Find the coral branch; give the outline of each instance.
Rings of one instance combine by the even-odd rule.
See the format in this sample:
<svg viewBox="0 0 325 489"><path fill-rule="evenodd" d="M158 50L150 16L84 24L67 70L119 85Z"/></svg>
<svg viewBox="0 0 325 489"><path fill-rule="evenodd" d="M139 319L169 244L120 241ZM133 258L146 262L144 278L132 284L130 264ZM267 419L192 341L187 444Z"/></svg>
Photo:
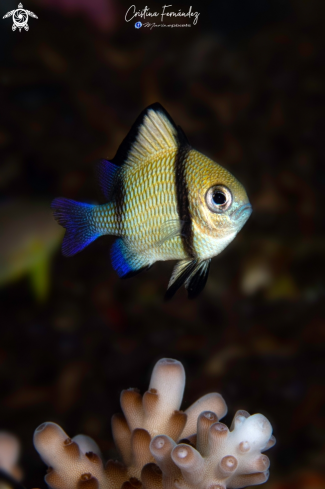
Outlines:
<svg viewBox="0 0 325 489"><path fill-rule="evenodd" d="M20 452L20 442L15 436L10 433L1 430L0 435L0 469L6 473L12 476L16 480L20 481L22 477L22 472L20 468L17 464Z"/></svg>
<svg viewBox="0 0 325 489"><path fill-rule="evenodd" d="M221 395L217 393L211 393L202 397L186 410L185 412L187 416L187 422L185 427L182 433L182 438L187 438L195 433L196 433L197 421L199 415L204 411L209 411L214 413L217 415L218 419L222 419L227 413L227 407L225 402Z"/></svg>
<svg viewBox="0 0 325 489"><path fill-rule="evenodd" d="M124 414L113 415L112 428L114 440L123 460L123 464L115 461L109 461L104 468L101 458L100 450L93 440L83 435L70 439L60 427L53 423L45 423L35 430L34 445L49 469L45 479L51 489L144 489L234 489L262 483L268 479L269 458L261 453L274 445L275 441L269 421L261 414L250 415L245 411L238 411L235 415L230 430L219 420L227 413L227 407L221 395L216 393L205 395L184 412L179 410L184 390L185 375L182 363L171 359L162 359L155 365L148 391L142 397L136 389L124 390L121 395L121 406Z"/></svg>

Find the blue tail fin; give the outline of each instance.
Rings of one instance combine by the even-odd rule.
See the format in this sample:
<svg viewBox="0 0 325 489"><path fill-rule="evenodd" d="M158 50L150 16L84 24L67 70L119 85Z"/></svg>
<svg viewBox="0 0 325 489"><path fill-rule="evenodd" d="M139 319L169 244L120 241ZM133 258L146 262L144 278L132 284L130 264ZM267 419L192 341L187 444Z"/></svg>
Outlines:
<svg viewBox="0 0 325 489"><path fill-rule="evenodd" d="M90 204L80 203L69 199L61 198L57 198L52 202L51 207L54 211L54 217L66 230L66 231L62 245L62 251L64 256L71 256L77 253L83 249L98 237L101 235L94 230L91 224L92 211L95 206Z"/></svg>

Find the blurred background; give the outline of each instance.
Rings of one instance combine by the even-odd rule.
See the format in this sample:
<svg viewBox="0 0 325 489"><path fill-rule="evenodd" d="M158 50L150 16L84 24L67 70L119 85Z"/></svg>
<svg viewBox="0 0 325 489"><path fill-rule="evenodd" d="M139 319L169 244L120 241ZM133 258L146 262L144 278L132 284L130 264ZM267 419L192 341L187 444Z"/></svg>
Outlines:
<svg viewBox="0 0 325 489"><path fill-rule="evenodd" d="M198 24L189 28L134 29L134 22L125 23L124 16L131 3L126 0L25 0L24 7L36 13L38 20L29 18L29 32L12 32L12 18L1 20L6 12L16 8L18 0L1 1L0 47L0 281L1 319L0 342L0 429L17 435L21 443L21 466L26 487L44 487L45 468L32 445L33 430L44 421L57 421L71 437L82 432L96 439L106 458L116 457L110 429L111 414L119 411L119 393L123 388L136 387L145 392L154 363L163 356L182 360L187 374L184 409L206 392L217 391L223 395L230 411L224 422L229 423L237 409L264 413L273 425L278 444L269 452L272 473L265 488L321 489L325 487L325 418L324 414L325 338L325 264L324 77L325 51L322 0L219 0L191 3L200 14ZM120 281L110 265L109 250L113 239L103 236L74 258L66 259L60 253L62 230L54 221L48 208L53 197L62 196L86 202L99 202L94 165L99 158L112 157L137 116L146 106L158 100L184 130L193 147L221 163L243 183L255 211L233 243L213 261L207 287L197 300L189 302L183 289L167 304L163 300L173 263L158 263L148 272L126 281ZM162 3L149 1L150 11L160 11ZM187 10L189 2L178 2L173 8Z"/></svg>

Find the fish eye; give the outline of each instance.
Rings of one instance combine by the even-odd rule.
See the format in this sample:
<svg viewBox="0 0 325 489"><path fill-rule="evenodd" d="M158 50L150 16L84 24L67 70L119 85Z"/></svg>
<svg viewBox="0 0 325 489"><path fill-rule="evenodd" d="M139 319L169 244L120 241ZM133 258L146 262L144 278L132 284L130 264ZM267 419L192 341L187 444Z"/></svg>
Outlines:
<svg viewBox="0 0 325 489"><path fill-rule="evenodd" d="M219 213L223 213L229 208L232 203L232 195L230 191L227 187L220 185L211 187L206 194L206 202L209 208L212 212Z"/></svg>

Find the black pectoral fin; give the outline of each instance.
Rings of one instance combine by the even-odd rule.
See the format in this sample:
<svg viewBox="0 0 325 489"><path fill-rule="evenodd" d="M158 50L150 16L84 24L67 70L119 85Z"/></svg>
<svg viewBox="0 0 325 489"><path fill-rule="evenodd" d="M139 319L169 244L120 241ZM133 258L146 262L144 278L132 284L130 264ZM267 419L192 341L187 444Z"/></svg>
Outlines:
<svg viewBox="0 0 325 489"><path fill-rule="evenodd" d="M170 300L174 295L179 288L188 280L195 269L197 264L197 260L182 260L175 265L169 284L168 288L165 295L165 300Z"/></svg>
<svg viewBox="0 0 325 489"><path fill-rule="evenodd" d="M211 260L206 260L200 264L197 268L191 275L188 279L185 285L187 289L188 293L188 298L193 299L197 297L201 293L205 286L208 278L210 267Z"/></svg>

